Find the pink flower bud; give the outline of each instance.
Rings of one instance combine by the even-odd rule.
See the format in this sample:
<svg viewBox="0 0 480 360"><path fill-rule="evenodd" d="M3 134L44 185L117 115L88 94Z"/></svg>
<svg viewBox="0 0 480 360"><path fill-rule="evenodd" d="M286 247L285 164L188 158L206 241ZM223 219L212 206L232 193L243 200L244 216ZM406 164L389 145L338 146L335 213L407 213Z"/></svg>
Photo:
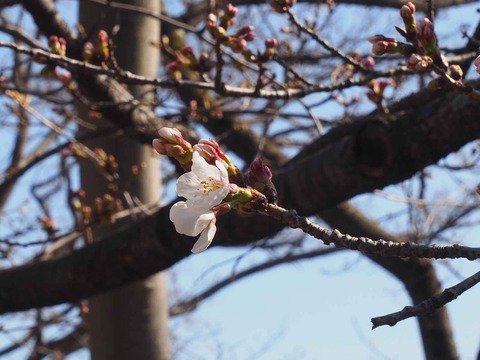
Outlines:
<svg viewBox="0 0 480 360"><path fill-rule="evenodd" d="M228 166L231 162L227 155L223 152L219 145L215 140L211 139L201 139L198 144L193 146L194 151L196 151L210 164L214 165L217 159L226 163L226 167L228 168Z"/></svg>
<svg viewBox="0 0 480 360"><path fill-rule="evenodd" d="M275 38L269 38L265 40L265 44L266 48L273 49L277 48L278 44L278 40Z"/></svg>
<svg viewBox="0 0 480 360"><path fill-rule="evenodd" d="M48 43L51 48L56 47L60 46L59 45L58 37L55 35L51 35L49 38L49 39Z"/></svg>
<svg viewBox="0 0 480 360"><path fill-rule="evenodd" d="M245 36L249 34L254 30L254 26L248 25L250 26L245 26L238 31L234 36L241 37Z"/></svg>
<svg viewBox="0 0 480 360"><path fill-rule="evenodd" d="M261 158L256 158L251 164L249 170L246 175L248 181L253 185L260 183L264 183L271 180L272 176L271 170L269 168L262 160Z"/></svg>
<svg viewBox="0 0 480 360"><path fill-rule="evenodd" d="M406 4L402 6L401 11L401 16L405 23L414 21L414 14L416 10L416 9L415 5L411 2L407 2Z"/></svg>
<svg viewBox="0 0 480 360"><path fill-rule="evenodd" d="M181 69L182 63L178 61L170 61L166 66L167 72L172 73L179 71L181 71Z"/></svg>
<svg viewBox="0 0 480 360"><path fill-rule="evenodd" d="M432 22L427 18L423 18L425 19L420 20L417 27L417 37L422 46L429 46L436 45L436 36L434 30L434 26Z"/></svg>
<svg viewBox="0 0 480 360"><path fill-rule="evenodd" d="M272 178L272 173L270 169L260 158L256 158L251 164L249 169L246 175L247 180L254 188L264 194L267 198L270 203L276 203L277 199L277 193L274 185L271 180Z"/></svg>
<svg viewBox="0 0 480 360"><path fill-rule="evenodd" d="M249 42L254 40L258 37L257 36L254 32L250 33L243 37L244 40L245 38L245 41Z"/></svg>
<svg viewBox="0 0 480 360"><path fill-rule="evenodd" d="M369 70L373 70L375 66L375 60L370 56L365 56L361 61L362 65L367 69Z"/></svg>
<svg viewBox="0 0 480 360"><path fill-rule="evenodd" d="M392 54L396 52L397 42L396 40L392 38L388 38L382 35L376 35L369 38L368 39L369 42L373 45L372 47L372 51L375 55L379 56L383 55L387 53Z"/></svg>
<svg viewBox="0 0 480 360"><path fill-rule="evenodd" d="M192 159L193 149L190 143L184 139L181 133L178 129L172 128L164 127L159 130L159 138L152 141L152 145L155 150L160 154L169 156L177 160L186 170L190 170Z"/></svg>
<svg viewBox="0 0 480 360"><path fill-rule="evenodd" d="M247 48L247 42L245 39L241 38L232 38L229 43L230 48L236 53L240 53L246 50Z"/></svg>
<svg viewBox="0 0 480 360"><path fill-rule="evenodd" d="M180 50L181 54L189 58L194 57L194 55L193 48L190 46L185 46Z"/></svg>
<svg viewBox="0 0 480 360"><path fill-rule="evenodd" d="M108 42L109 37L106 31L104 30L100 30L98 33L98 40L101 42Z"/></svg>
<svg viewBox="0 0 480 360"><path fill-rule="evenodd" d="M226 15L230 18L231 18L235 17L238 13L238 8L234 7L230 2L229 4L227 4L225 15Z"/></svg>

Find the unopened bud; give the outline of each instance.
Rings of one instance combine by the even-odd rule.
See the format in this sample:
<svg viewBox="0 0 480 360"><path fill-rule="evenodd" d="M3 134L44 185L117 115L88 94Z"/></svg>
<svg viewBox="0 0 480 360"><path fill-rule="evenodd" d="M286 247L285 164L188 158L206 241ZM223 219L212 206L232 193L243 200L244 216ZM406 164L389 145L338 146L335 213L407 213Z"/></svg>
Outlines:
<svg viewBox="0 0 480 360"><path fill-rule="evenodd" d="M457 64L453 64L449 66L450 74L453 79L458 81L462 79L463 77L463 72L462 68L458 65Z"/></svg>
<svg viewBox="0 0 480 360"><path fill-rule="evenodd" d="M419 72L428 70L431 66L433 62L432 58L428 56L423 56L419 54L415 53L409 57L407 64L407 68L414 71L419 71Z"/></svg>
<svg viewBox="0 0 480 360"><path fill-rule="evenodd" d="M431 47L436 46L437 40L435 33L433 23L427 18L423 18L425 19L420 20L416 29L417 34L417 38L422 46L427 49Z"/></svg>

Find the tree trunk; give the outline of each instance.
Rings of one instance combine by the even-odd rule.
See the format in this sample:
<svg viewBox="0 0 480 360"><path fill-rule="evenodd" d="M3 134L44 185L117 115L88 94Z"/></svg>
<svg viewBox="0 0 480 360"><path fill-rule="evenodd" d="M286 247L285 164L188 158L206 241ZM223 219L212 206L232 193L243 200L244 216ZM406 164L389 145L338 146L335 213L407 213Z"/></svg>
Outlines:
<svg viewBox="0 0 480 360"><path fill-rule="evenodd" d="M144 281L89 299L90 312L88 318L90 337L90 346L93 359L171 359L168 329L168 307L166 285L166 273L162 272L152 276ZM160 24L158 20L124 10L117 10L88 2L80 2L80 22L94 39L99 29L106 30L110 35L116 24L118 32L113 38L115 45L115 56L121 68L146 76L155 76L159 65L159 49L155 46L160 40ZM119 165L119 174L130 196L139 200L144 204L159 201L161 180L158 161L152 155L151 148L124 137L114 136L88 142L87 146L102 148L109 154L114 155ZM89 201L106 192L106 182L90 164L82 164L82 186L85 190ZM145 86L132 86L129 90L143 104L152 105L154 98L153 89ZM152 13L160 14L160 0L129 0L124 3L148 9ZM132 176L131 166L145 164L145 167L138 176ZM113 230L111 226L104 226L94 232L94 237ZM109 126L97 120L93 124L100 126ZM117 223L112 226L123 225Z"/></svg>

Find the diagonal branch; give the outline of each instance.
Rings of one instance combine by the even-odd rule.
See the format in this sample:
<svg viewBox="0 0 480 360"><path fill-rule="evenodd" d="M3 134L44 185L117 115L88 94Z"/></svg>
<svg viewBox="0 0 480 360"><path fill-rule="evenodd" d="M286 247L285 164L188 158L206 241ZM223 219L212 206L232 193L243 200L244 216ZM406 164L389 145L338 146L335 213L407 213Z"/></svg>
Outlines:
<svg viewBox="0 0 480 360"><path fill-rule="evenodd" d="M401 321L413 317L427 315L444 306L480 282L480 271L479 271L461 282L451 287L446 289L441 293L434 296L414 306L406 306L401 311L378 317L372 318L371 321L373 325L373 329L385 325L394 326Z"/></svg>
<svg viewBox="0 0 480 360"><path fill-rule="evenodd" d="M282 206L297 209L302 215L313 215L355 195L401 181L480 136L480 126L477 115L480 111L480 104L469 97L451 92L432 92L424 91L403 100L403 104L409 104L411 110L387 117L374 115L358 122L358 126L347 126L348 130L329 144L324 144L316 151L312 150L307 158L293 162L276 174L275 180ZM81 299L118 287L165 269L189 255L192 239L177 234L168 218L168 208L163 208L151 217L110 234L105 240L79 250L67 257L12 269L0 271L0 313L16 311ZM283 228L280 223L265 218L251 217L240 217L229 214L219 219L215 245L239 246L274 234ZM19 283L23 284L22 289L18 287Z"/></svg>

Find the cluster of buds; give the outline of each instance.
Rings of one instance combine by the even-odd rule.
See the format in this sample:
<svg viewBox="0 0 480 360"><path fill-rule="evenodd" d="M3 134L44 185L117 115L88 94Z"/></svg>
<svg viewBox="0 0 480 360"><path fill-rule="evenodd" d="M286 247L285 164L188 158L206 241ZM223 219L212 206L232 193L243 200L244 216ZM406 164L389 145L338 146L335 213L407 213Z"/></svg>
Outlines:
<svg viewBox="0 0 480 360"><path fill-rule="evenodd" d="M95 198L93 207L92 216L92 220L96 223L109 223L111 224L115 222L115 218L114 215L118 212L124 209L123 208L121 200L109 194L105 194L101 197Z"/></svg>
<svg viewBox="0 0 480 360"><path fill-rule="evenodd" d="M199 60L196 57L191 46L185 46L180 50L175 52L176 60L169 62L166 66L167 71L170 76L179 81L182 77L182 71L187 70L197 71L200 70Z"/></svg>
<svg viewBox="0 0 480 360"><path fill-rule="evenodd" d="M400 43L395 39L386 37L382 35L374 36L368 39L373 45L372 51L375 55L380 56L386 54L403 54L407 59L408 65L410 69L418 71L425 71L432 67L430 66L425 67L426 64L432 65L434 63L442 68L447 69L440 55L440 51L438 46L433 24L428 18L421 19L417 24L415 17L416 7L412 2L408 2L400 9L400 14L405 25L405 29L395 26L396 30L411 44ZM424 57L431 57L431 61ZM412 59L411 54L416 54Z"/></svg>
<svg viewBox="0 0 480 360"><path fill-rule="evenodd" d="M226 7L226 8L222 15L218 18L215 14L211 13L207 16L206 24L206 28L209 33L216 39L222 40L226 35L227 30L232 26L238 13L238 8L234 7L230 2Z"/></svg>
<svg viewBox="0 0 480 360"><path fill-rule="evenodd" d="M83 57L85 61L91 63L95 64L99 64L106 67L107 62L110 57L110 52L109 37L108 33L104 30L100 30L97 35L97 45L96 47L90 42L85 43L83 51Z"/></svg>
<svg viewBox="0 0 480 360"><path fill-rule="evenodd" d="M182 134L178 129L163 127L158 132L159 134L159 138L153 140L152 145L153 147L159 154L168 156L173 158L188 172L191 168L192 162L193 148L191 144L183 138Z"/></svg>
<svg viewBox="0 0 480 360"><path fill-rule="evenodd" d="M81 220L84 226L88 226L91 222L92 218L92 210L90 206L86 205L85 200L86 196L86 192L82 189L79 190L71 193L70 196L73 199L77 198L73 202L74 207L78 213Z"/></svg>
<svg viewBox="0 0 480 360"><path fill-rule="evenodd" d="M51 52L58 55L65 56L66 54L66 41L64 38L60 37L60 38L55 35L51 35L48 42Z"/></svg>
<svg viewBox="0 0 480 360"><path fill-rule="evenodd" d="M250 25L245 26L233 34L227 35L227 32L234 22L235 18L238 13L238 9L229 3L221 16L219 17L212 13L208 15L206 22L206 29L216 40L219 44L230 47L233 52L243 54L247 60L253 60L254 56L250 52L247 47L248 42L255 40L257 36L254 32L254 27Z"/></svg>
<svg viewBox="0 0 480 360"><path fill-rule="evenodd" d="M231 160L221 149L218 143L212 139L203 139L193 146L185 140L182 135L177 129L163 128L159 130L159 138L154 140L152 144L156 151L175 158L188 172L180 176L176 184L176 190L179 196L184 197L186 201L179 201L170 208L170 219L179 233L191 236L200 236L191 251L195 253L200 252L206 249L212 241L216 231L216 221L217 217L233 209L246 212L256 209L264 208L269 201L276 202L276 192L271 180L272 175L270 169L258 159L252 164L247 176L248 180L253 187L246 186L241 173Z"/></svg>
<svg viewBox="0 0 480 360"><path fill-rule="evenodd" d="M97 159L96 159L98 167L107 174L112 175L116 174L118 170L119 166L114 155L110 154L107 154L103 149L99 148L95 148L94 151L97 156Z"/></svg>
<svg viewBox="0 0 480 360"><path fill-rule="evenodd" d="M118 197L108 193L105 194L100 197L96 197L92 206L86 205L86 192L81 188L80 190L71 194L71 197L77 199L72 203L79 214L84 226L89 226L95 223L114 223L115 219L114 215L124 209L121 201Z"/></svg>
<svg viewBox="0 0 480 360"><path fill-rule="evenodd" d="M67 85L71 82L71 74L67 71L58 67L54 64L47 61L47 59L41 59L40 57L39 62L47 64L41 69L40 74L43 77L56 79L62 82ZM49 39L48 43L52 54L63 56L66 56L66 46L67 44L65 39L52 34Z"/></svg>
<svg viewBox="0 0 480 360"><path fill-rule="evenodd" d="M392 38L387 38L382 35L377 35L368 39L373 45L372 52L376 55L380 56L386 54L400 54L404 55L406 60L408 69L418 72L423 72L433 70L442 77L449 78L459 82L463 76L463 71L456 65L448 65L442 57L435 32L434 26L431 20L427 18L423 18L417 22L415 19L416 6L410 1L401 7L400 14L405 26L405 29L395 26L398 33L406 39L410 44L401 43ZM434 84L430 87L437 88L446 82L434 80Z"/></svg>
<svg viewBox="0 0 480 360"><path fill-rule="evenodd" d="M270 5L275 12L279 13L283 13L288 12L293 5L298 1L296 0L267 0Z"/></svg>
<svg viewBox="0 0 480 360"><path fill-rule="evenodd" d="M426 55L421 55L416 53L412 53L408 59L407 64L407 68L413 71L422 72L427 70L431 67L433 63L433 59L430 57Z"/></svg>

